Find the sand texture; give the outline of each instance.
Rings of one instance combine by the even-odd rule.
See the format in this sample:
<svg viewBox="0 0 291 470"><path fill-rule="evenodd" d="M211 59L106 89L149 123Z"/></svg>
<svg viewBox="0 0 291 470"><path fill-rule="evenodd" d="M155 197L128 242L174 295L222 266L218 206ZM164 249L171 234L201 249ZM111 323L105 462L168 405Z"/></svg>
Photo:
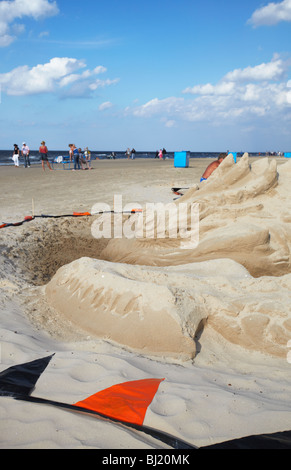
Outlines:
<svg viewBox="0 0 291 470"><path fill-rule="evenodd" d="M28 169L1 168L1 222L16 222L28 215L61 215L89 211L97 203L104 203L113 208L114 194L122 195L123 203L144 208L139 215L123 215L123 221L129 225L142 216L144 234L147 203L173 203L177 208L186 203L190 213L195 204L199 204L199 244L185 248L185 233L171 236L171 221L166 219L165 236L160 239L158 226L153 238L113 238L99 239L92 237L92 227L101 215L81 217L37 218L18 227L3 228L0 232L1 371L11 366L56 353L50 365L37 384L35 395L73 404L96 392L121 382L146 378L165 378L146 415L145 424L172 434L198 447L248 435L289 430L291 421L290 391L291 386L288 342L291 338L291 198L291 162L283 158L251 158L246 154L235 164L229 156L206 182L200 183L200 176L211 160L193 159L188 169L175 169L171 160L95 161L93 170L76 172L65 171L43 172L39 166ZM18 402L8 398L0 398L1 429L0 448L93 448L106 449L167 448L164 444L149 437L100 420L64 412L50 407ZM187 187L179 198L171 192L171 187ZM192 228L188 216L189 236Z"/></svg>

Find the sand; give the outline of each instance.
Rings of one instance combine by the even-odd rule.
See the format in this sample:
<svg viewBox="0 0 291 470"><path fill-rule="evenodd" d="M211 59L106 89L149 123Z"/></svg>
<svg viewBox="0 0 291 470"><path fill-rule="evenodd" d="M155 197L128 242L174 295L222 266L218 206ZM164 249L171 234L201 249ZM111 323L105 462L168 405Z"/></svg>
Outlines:
<svg viewBox="0 0 291 470"><path fill-rule="evenodd" d="M165 378L147 412L144 424L171 434L199 447L249 435L289 430L291 422L290 390L291 382L288 342L291 338L291 227L290 206L291 162L283 158L250 158L246 154L235 164L229 156L207 182L199 183L200 176L211 160L191 159L190 168L174 169L173 161L141 160L94 161L92 171L43 171L39 165L29 168L1 167L0 223L18 222L31 215L60 215L90 211L99 202L113 209L114 195L122 196L122 206L143 207L141 215L123 215L122 223L132 227L146 211L149 203L174 203L178 207L199 203L199 244L186 248L183 232L174 239L167 220L165 238L97 239L92 236L92 230L100 221L100 215L77 218L37 218L21 226L0 229L1 372L8 367L56 353L49 366L38 382L34 395L74 404L98 391L122 382L147 378ZM89 449L167 449L166 445L150 437L98 419L71 413L43 405L24 403L1 397L0 402L0 448ZM189 188L179 200L171 191L172 186Z"/></svg>

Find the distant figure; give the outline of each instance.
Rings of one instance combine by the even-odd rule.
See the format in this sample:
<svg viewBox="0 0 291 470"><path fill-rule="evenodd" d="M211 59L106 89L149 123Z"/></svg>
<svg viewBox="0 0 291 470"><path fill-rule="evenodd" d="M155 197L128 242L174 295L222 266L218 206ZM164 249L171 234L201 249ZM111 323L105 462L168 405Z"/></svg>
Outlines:
<svg viewBox="0 0 291 470"><path fill-rule="evenodd" d="M163 159L167 158L166 157L167 152L165 148L164 147L162 151L163 155Z"/></svg>
<svg viewBox="0 0 291 470"><path fill-rule="evenodd" d="M130 159L131 153L130 149L128 147L125 153L127 157L127 159Z"/></svg>
<svg viewBox="0 0 291 470"><path fill-rule="evenodd" d="M14 161L14 165L17 169L19 166L19 160L20 152L19 148L17 144L14 144L14 147L12 159Z"/></svg>
<svg viewBox="0 0 291 470"><path fill-rule="evenodd" d="M73 171L76 171L78 166L78 170L80 170L79 152L79 151L75 145L76 144L69 144L70 150L70 161L74 160L74 167Z"/></svg>
<svg viewBox="0 0 291 470"><path fill-rule="evenodd" d="M29 159L30 154L30 150L26 143L24 142L22 145L22 150L21 152L24 159L24 164L25 168L30 167L30 157Z"/></svg>
<svg viewBox="0 0 291 470"><path fill-rule="evenodd" d="M113 151L110 156L110 159L116 159L116 153Z"/></svg>
<svg viewBox="0 0 291 470"><path fill-rule="evenodd" d="M226 158L227 154L220 154L218 158L215 162L213 162L207 167L200 180L200 182L201 182L208 179L211 174L215 171L225 158Z"/></svg>
<svg viewBox="0 0 291 470"><path fill-rule="evenodd" d="M135 154L136 152L134 148L131 150L131 158L134 159L135 159Z"/></svg>
<svg viewBox="0 0 291 470"><path fill-rule="evenodd" d="M160 148L159 154L159 158L160 160L163 159L163 153L161 149Z"/></svg>
<svg viewBox="0 0 291 470"><path fill-rule="evenodd" d="M39 150L41 158L43 171L45 171L45 167L44 163L46 162L47 165L50 171L53 171L48 160L48 150L46 144L45 146L45 141L42 141Z"/></svg>
<svg viewBox="0 0 291 470"><path fill-rule="evenodd" d="M80 148L78 149L79 155L79 160L82 170L86 170L87 169L86 166L86 160L83 153L82 154L82 149Z"/></svg>
<svg viewBox="0 0 291 470"><path fill-rule="evenodd" d="M159 158L159 151L157 150L155 154L155 159L158 158Z"/></svg>
<svg viewBox="0 0 291 470"><path fill-rule="evenodd" d="M69 144L69 149L70 147L69 153L70 161L73 161L73 157L74 157L72 146L73 148L73 144Z"/></svg>
<svg viewBox="0 0 291 470"><path fill-rule="evenodd" d="M91 165L91 153L88 149L88 147L86 147L84 153L86 160L86 162L88 169L92 170Z"/></svg>

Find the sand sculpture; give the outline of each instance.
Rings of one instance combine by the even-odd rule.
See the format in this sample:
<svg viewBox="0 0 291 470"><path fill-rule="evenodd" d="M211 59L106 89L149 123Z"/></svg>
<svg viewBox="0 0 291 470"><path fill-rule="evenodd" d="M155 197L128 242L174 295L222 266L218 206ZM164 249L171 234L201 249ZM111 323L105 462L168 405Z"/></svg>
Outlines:
<svg viewBox="0 0 291 470"><path fill-rule="evenodd" d="M195 357L196 351L195 337L202 328L213 328L227 340L244 348L281 357L286 356L286 345L291 335L291 266L290 262L291 234L291 161L277 167L275 160L261 159L250 165L247 153L235 164L231 155L226 159L207 181L190 189L176 203L199 203L200 211L199 245L193 250L180 249L180 240L158 239L112 239L101 254L101 260L83 258L61 268L46 286L46 295L50 304L71 321L91 334L147 355L178 357L186 360Z"/></svg>

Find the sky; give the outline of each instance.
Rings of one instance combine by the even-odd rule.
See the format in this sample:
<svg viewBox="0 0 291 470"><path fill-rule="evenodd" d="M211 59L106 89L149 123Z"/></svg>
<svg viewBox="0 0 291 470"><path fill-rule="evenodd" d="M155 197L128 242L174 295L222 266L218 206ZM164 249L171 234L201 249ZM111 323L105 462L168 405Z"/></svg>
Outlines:
<svg viewBox="0 0 291 470"><path fill-rule="evenodd" d="M153 151L164 147L169 151L189 150L196 152L246 151L250 152L291 151L291 0L264 2L259 0L0 0L0 149L11 149L15 143L27 142L31 149L37 149L43 139L50 150L67 149L69 143L75 143L77 147L108 151L134 148L138 151Z"/></svg>

